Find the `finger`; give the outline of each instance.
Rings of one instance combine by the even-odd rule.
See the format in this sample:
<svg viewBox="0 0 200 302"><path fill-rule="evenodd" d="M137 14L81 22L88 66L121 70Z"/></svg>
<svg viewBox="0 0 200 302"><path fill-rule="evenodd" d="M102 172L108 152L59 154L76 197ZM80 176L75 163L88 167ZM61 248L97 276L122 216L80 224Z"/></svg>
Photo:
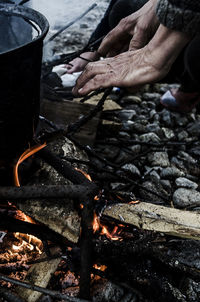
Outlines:
<svg viewBox="0 0 200 302"><path fill-rule="evenodd" d="M113 79L111 74L111 76L106 73L104 74L97 75L88 81L82 88L77 90L74 88L72 92L74 93L78 93L75 95L79 95L83 96L86 95L91 92L98 89L102 88L106 88L114 86L113 85Z"/></svg>
<svg viewBox="0 0 200 302"><path fill-rule="evenodd" d="M110 63L105 60L104 61L100 61L93 63L89 63L83 72L77 80L76 87L75 91L78 93L78 90L81 88L89 81L94 77L99 74L102 74L110 71L111 69L112 68Z"/></svg>
<svg viewBox="0 0 200 302"><path fill-rule="evenodd" d="M129 50L137 50L142 48L146 45L147 41L147 35L144 30L136 30L133 36L133 37L130 42L129 46Z"/></svg>

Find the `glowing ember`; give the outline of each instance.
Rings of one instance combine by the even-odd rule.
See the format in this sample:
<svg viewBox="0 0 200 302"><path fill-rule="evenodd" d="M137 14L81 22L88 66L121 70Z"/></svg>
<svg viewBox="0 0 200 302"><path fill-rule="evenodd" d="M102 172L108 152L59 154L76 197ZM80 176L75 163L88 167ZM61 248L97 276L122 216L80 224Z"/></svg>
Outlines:
<svg viewBox="0 0 200 302"><path fill-rule="evenodd" d="M141 202L138 200L134 201L129 202L129 204L137 204Z"/></svg>
<svg viewBox="0 0 200 302"><path fill-rule="evenodd" d="M101 271L105 271L107 268L107 266L105 265L101 265L95 264L92 266L96 269Z"/></svg>
<svg viewBox="0 0 200 302"><path fill-rule="evenodd" d="M97 213L94 213L93 226L93 232L95 233L101 229L100 235L105 235L108 239L112 240L116 240L116 241L121 239L121 237L117 236L121 233L119 232L118 231L118 226L116 226L114 227L112 232L109 232L108 228L105 225L101 224L99 219L97 215L95 214Z"/></svg>
<svg viewBox="0 0 200 302"><path fill-rule="evenodd" d="M88 180L92 182L92 180L89 174L88 174L80 169L76 168L75 168L77 171L82 173Z"/></svg>

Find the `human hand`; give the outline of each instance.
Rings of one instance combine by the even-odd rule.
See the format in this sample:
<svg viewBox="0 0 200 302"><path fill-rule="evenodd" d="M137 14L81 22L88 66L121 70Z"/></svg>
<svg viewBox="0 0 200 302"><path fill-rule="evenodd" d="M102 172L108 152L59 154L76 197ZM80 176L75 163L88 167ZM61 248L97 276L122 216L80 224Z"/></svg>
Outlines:
<svg viewBox="0 0 200 302"><path fill-rule="evenodd" d="M167 74L178 55L185 45L188 43L189 39L184 33L171 30L162 25L160 25L153 39L144 47L136 51L132 50L127 51L112 58L108 58L104 60L93 63L89 63L84 71L78 79L76 85L73 90L74 95L85 95L94 90L101 88L106 88L112 86L125 87L137 89L142 85L160 80Z"/></svg>
<svg viewBox="0 0 200 302"><path fill-rule="evenodd" d="M102 56L106 57L111 57L123 52L127 50L135 50L143 47L147 44L154 34L159 26L159 22L156 16L155 12L157 0L149 0L141 9L127 17L121 20L117 26L110 32L108 34L104 39L99 47L98 51Z"/></svg>
<svg viewBox="0 0 200 302"><path fill-rule="evenodd" d="M81 53L81 57L78 57L69 62L69 64L66 64L66 73L72 74L73 73L83 71L85 67L89 62L90 61L95 61L99 59L99 55L96 51L94 52L86 52L82 54Z"/></svg>

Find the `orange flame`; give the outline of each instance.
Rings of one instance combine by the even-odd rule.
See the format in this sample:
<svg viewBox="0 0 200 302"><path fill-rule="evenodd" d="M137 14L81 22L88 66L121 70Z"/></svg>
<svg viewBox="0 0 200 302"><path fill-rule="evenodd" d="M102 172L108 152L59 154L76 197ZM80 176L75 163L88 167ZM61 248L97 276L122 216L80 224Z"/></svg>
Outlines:
<svg viewBox="0 0 200 302"><path fill-rule="evenodd" d="M108 228L105 225L101 224L99 219L97 215L95 214L97 213L94 213L93 226L93 232L95 233L101 229L100 235L105 235L108 239L112 240L116 240L116 241L121 239L118 235L119 234L118 230L118 226L115 226L112 231L113 232L109 232ZM118 231L118 234L117 233Z"/></svg>
<svg viewBox="0 0 200 302"><path fill-rule="evenodd" d="M46 147L47 144L45 143L41 145L32 146L34 147L29 148L22 154L14 167L14 180L15 186L18 186L19 188L20 184L18 174L18 168L21 163L29 157L31 156L45 147Z"/></svg>
<svg viewBox="0 0 200 302"><path fill-rule="evenodd" d="M91 176L82 170L77 168L75 168L78 172L82 173L88 180L92 182Z"/></svg>

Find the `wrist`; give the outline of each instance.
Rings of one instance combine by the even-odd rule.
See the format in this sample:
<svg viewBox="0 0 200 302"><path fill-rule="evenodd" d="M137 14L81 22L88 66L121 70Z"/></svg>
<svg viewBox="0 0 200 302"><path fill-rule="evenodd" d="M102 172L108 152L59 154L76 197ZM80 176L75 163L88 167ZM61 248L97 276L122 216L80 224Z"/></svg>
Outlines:
<svg viewBox="0 0 200 302"><path fill-rule="evenodd" d="M160 62L161 68L166 68L171 67L171 66L178 56L182 50L190 40L190 38L184 33L179 31L173 30L170 29L161 24L158 29L156 33L148 45L148 50L156 54L158 59L158 65Z"/></svg>

